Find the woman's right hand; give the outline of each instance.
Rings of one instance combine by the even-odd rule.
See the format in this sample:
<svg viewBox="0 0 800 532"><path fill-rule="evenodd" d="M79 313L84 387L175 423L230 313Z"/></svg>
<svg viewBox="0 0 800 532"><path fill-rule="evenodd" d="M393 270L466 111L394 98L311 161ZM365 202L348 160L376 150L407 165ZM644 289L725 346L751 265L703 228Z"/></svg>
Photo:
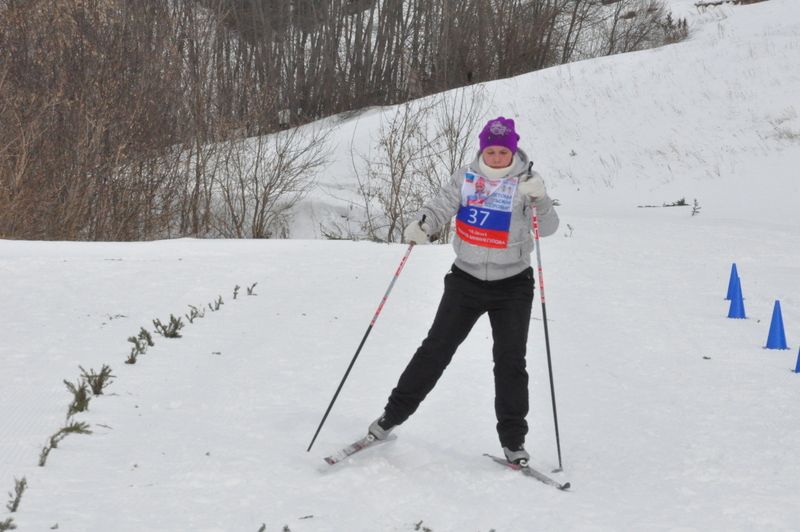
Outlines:
<svg viewBox="0 0 800 532"><path fill-rule="evenodd" d="M429 233L428 235L429 226L424 222L414 221L405 228L404 233L404 239L406 243L423 244L429 243Z"/></svg>

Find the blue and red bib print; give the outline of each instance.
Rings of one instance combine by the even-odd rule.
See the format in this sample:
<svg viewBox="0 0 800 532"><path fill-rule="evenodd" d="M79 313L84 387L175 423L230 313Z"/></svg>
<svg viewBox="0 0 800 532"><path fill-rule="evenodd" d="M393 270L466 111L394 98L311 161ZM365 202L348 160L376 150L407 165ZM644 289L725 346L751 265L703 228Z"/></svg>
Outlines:
<svg viewBox="0 0 800 532"><path fill-rule="evenodd" d="M459 237L464 241L474 245L492 248L506 248L508 244L513 200L519 181L517 177L511 177L495 180L490 180L478 174L467 172L462 187L462 194L461 205L456 216L456 231Z"/></svg>

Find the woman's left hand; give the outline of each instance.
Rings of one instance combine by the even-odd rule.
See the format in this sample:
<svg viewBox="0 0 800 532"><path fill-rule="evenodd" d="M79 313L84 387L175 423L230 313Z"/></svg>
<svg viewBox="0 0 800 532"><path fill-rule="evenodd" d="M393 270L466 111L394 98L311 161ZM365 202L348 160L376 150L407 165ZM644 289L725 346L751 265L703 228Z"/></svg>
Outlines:
<svg viewBox="0 0 800 532"><path fill-rule="evenodd" d="M533 176L518 185L519 192L534 198L544 197L547 194L545 184L540 175L534 174Z"/></svg>

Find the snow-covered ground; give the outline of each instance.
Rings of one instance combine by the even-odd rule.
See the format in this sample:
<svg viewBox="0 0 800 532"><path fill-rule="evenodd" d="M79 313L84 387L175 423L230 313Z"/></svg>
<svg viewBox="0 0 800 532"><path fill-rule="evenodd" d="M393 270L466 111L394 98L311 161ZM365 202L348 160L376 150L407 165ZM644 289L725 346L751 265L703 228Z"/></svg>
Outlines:
<svg viewBox="0 0 800 532"><path fill-rule="evenodd" d="M481 319L431 396L390 442L330 470L321 458L364 433L430 325L452 255L449 245L416 247L311 453L305 449L403 254L406 246L323 240L248 241L190 240L127 244L0 241L1 342L0 347L0 490L12 492L15 478L25 477L29 485L13 518L19 530L112 531L266 531L441 531L798 530L800 494L800 376L794 373L800 339L800 217L797 206L800 159L800 2L774 0L696 17L693 38L673 47L569 65L486 85L494 98L487 115L512 115L560 207L562 226L542 247L564 467L573 491L563 493L490 463L481 453L499 451L494 430L490 330ZM532 378L529 447L537 467L547 471L557 465L540 308L536 300L528 352ZM104 364L112 366L116 381L76 419L90 423L93 435L68 435L38 468L39 453L51 435L64 424L69 397L62 380L76 381L81 367L97 370ZM182 329L181 339L161 339L134 365L126 365L129 335L221 297L225 305ZM726 291L731 262L738 263L748 320L727 320ZM764 350L774 300L780 299L790 350ZM340 126L347 142L355 132L368 139L379 118L375 111ZM636 207L681 199L698 199L702 209ZM330 175L347 175L348 157L341 145ZM321 193L308 199L319 214L330 196ZM314 236L315 222L297 223L300 236Z"/></svg>

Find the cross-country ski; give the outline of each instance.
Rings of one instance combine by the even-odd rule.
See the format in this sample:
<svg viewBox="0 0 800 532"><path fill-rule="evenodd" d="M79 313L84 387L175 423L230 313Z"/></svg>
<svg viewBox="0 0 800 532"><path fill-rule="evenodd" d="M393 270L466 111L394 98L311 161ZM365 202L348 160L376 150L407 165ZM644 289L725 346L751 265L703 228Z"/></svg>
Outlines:
<svg viewBox="0 0 800 532"><path fill-rule="evenodd" d="M483 455L488 457L497 463L515 471L519 471L524 475L535 479L543 483L554 487L560 490L568 490L571 486L570 482L561 483L528 465L522 465L509 462L505 459L486 453Z"/></svg>
<svg viewBox="0 0 800 532"><path fill-rule="evenodd" d="M384 440L379 440L370 435L367 435L357 440L349 445L330 455L325 457L324 460L327 464L332 465L338 464L347 458L355 454L368 448L392 441L397 438L393 435Z"/></svg>

